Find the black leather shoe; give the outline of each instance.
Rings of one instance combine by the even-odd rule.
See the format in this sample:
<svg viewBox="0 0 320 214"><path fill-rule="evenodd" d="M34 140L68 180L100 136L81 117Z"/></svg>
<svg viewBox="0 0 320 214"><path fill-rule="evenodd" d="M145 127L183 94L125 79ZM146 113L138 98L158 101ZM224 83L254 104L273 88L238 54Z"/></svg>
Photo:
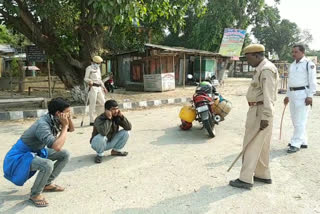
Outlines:
<svg viewBox="0 0 320 214"><path fill-rule="evenodd" d="M301 147L299 148L303 149L307 149L308 147L308 145L301 145ZM289 142L288 146L290 147L291 145Z"/></svg>
<svg viewBox="0 0 320 214"><path fill-rule="evenodd" d="M287 153L294 153L299 151L301 149L293 146L290 146L288 150L287 149Z"/></svg>
<svg viewBox="0 0 320 214"><path fill-rule="evenodd" d="M95 158L95 163L101 163L102 161L102 156L97 155Z"/></svg>
<svg viewBox="0 0 320 214"><path fill-rule="evenodd" d="M88 125L93 126L94 126L94 123L91 123Z"/></svg>
<svg viewBox="0 0 320 214"><path fill-rule="evenodd" d="M267 179L259 178L254 176L254 181L261 182L268 184L272 184L272 179Z"/></svg>
<svg viewBox="0 0 320 214"><path fill-rule="evenodd" d="M229 186L230 185L234 187L248 189L250 190L253 185L249 183L244 182L239 179L235 179L237 180L232 180L229 182Z"/></svg>

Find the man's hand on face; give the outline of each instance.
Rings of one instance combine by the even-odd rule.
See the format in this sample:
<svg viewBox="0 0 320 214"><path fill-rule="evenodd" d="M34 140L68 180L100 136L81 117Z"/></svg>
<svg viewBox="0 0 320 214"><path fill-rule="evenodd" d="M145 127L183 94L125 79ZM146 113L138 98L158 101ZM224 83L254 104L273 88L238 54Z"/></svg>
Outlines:
<svg viewBox="0 0 320 214"><path fill-rule="evenodd" d="M105 110L105 116L109 119L111 120L112 118L112 112L109 110Z"/></svg>
<svg viewBox="0 0 320 214"><path fill-rule="evenodd" d="M307 97L305 100L305 102L306 106L311 105L312 105L312 98L311 97Z"/></svg>
<svg viewBox="0 0 320 214"><path fill-rule="evenodd" d="M71 112L69 112L64 114L68 115L67 116L68 121L69 120L73 119L72 118Z"/></svg>
<svg viewBox="0 0 320 214"><path fill-rule="evenodd" d="M269 124L268 120L261 120L260 125L260 130L262 130L266 128L266 126L267 128Z"/></svg>
<svg viewBox="0 0 320 214"><path fill-rule="evenodd" d="M289 103L289 99L290 98L286 97L284 99L284 105L287 105Z"/></svg>
<svg viewBox="0 0 320 214"><path fill-rule="evenodd" d="M64 127L68 127L69 123L69 119L68 118L70 114L62 113L60 113L58 117L59 117L60 122L63 128Z"/></svg>
<svg viewBox="0 0 320 214"><path fill-rule="evenodd" d="M118 112L117 116L119 116L121 118L125 117L124 116L120 110L118 110Z"/></svg>

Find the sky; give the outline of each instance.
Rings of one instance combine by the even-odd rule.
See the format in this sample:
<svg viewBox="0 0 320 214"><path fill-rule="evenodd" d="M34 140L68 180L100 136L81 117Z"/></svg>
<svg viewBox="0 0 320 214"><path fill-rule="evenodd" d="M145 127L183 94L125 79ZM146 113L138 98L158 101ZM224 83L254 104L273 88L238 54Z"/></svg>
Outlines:
<svg viewBox="0 0 320 214"><path fill-rule="evenodd" d="M295 22L301 30L309 30L313 37L313 41L309 44L310 48L316 50L320 50L320 0L280 0L280 5L277 6L280 12L281 18L290 20L291 22ZM269 5L273 5L275 1L271 0L264 0Z"/></svg>

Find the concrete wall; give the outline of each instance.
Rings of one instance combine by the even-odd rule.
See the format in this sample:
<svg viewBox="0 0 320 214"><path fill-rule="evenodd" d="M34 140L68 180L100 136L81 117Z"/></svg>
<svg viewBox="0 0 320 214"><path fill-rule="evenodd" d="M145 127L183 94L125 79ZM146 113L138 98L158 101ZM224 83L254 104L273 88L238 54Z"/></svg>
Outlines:
<svg viewBox="0 0 320 214"><path fill-rule="evenodd" d="M31 81L45 81L47 82L42 82L26 83L25 86L25 90L28 90L28 87L47 87L48 85L48 81L47 83L48 77L42 76L40 77L26 77L25 80L26 82ZM6 77L7 78L2 77L1 79L0 77L0 90L9 90L10 88L10 78ZM52 88L55 80L56 82L55 87L62 88L65 86L57 76L53 76L52 79ZM18 88L18 83L16 83L20 80L17 78L13 78L13 90L17 90Z"/></svg>

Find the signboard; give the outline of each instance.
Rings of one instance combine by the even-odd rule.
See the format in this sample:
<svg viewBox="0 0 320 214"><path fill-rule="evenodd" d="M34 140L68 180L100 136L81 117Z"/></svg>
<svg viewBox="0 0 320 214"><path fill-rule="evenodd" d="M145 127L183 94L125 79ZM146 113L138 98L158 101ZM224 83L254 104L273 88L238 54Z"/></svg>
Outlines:
<svg viewBox="0 0 320 214"><path fill-rule="evenodd" d="M143 76L144 82L144 90L147 91L161 91L161 86L162 88L161 81L161 74L148 74L150 75L145 75Z"/></svg>
<svg viewBox="0 0 320 214"><path fill-rule="evenodd" d="M27 61L34 62L46 62L47 60L47 58L44 51L43 51L36 46L34 45L30 45L26 47L26 55Z"/></svg>
<svg viewBox="0 0 320 214"><path fill-rule="evenodd" d="M160 74L151 74L145 75L143 76L144 82L144 90L147 91L163 91L174 90L175 88L175 78L174 73L164 73Z"/></svg>
<svg viewBox="0 0 320 214"><path fill-rule="evenodd" d="M176 89L175 88L175 77L174 73L163 73L161 74L162 80L162 91L167 91Z"/></svg>
<svg viewBox="0 0 320 214"><path fill-rule="evenodd" d="M228 56L232 57L233 56L237 56L239 57L241 52L245 36L246 32L246 30L236 29L226 28L224 31L223 39L220 46L219 53L220 54L224 56Z"/></svg>

